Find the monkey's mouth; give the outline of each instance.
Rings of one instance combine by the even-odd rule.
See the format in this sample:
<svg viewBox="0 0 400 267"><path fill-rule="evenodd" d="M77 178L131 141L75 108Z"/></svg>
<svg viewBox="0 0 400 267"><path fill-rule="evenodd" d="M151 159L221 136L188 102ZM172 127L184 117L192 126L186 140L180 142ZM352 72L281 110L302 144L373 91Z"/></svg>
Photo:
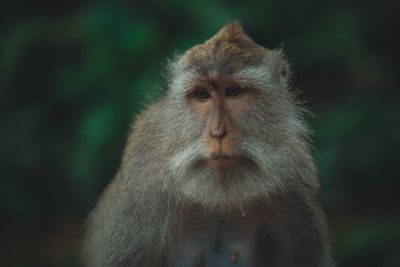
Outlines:
<svg viewBox="0 0 400 267"><path fill-rule="evenodd" d="M229 169L238 166L240 158L239 157L235 155L231 155L224 153L212 153L208 159L208 162L213 169L218 169L216 170L223 169Z"/></svg>
<svg viewBox="0 0 400 267"><path fill-rule="evenodd" d="M213 160L229 160L234 159L234 157L230 155L223 153L212 153L210 159Z"/></svg>

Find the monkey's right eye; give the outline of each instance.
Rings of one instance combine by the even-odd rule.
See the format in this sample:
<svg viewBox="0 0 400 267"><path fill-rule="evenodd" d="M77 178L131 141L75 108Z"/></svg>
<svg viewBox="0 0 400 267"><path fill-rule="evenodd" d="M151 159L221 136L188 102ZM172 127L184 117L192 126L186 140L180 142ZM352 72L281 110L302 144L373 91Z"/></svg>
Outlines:
<svg viewBox="0 0 400 267"><path fill-rule="evenodd" d="M203 89L199 89L195 90L192 94L196 100L201 101L203 102L209 100L207 99L211 98L211 95L207 90Z"/></svg>

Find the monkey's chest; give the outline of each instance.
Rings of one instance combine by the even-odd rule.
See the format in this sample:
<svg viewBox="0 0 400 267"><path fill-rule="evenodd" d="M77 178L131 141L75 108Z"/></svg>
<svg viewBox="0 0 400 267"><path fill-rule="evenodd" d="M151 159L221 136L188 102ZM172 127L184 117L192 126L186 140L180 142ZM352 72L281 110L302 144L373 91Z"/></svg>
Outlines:
<svg viewBox="0 0 400 267"><path fill-rule="evenodd" d="M210 222L203 222L188 226L180 235L177 241L176 248L170 258L169 263L169 267L226 267L230 266L241 267L251 267L256 266L257 256L256 231L256 225L240 222L212 221Z"/></svg>

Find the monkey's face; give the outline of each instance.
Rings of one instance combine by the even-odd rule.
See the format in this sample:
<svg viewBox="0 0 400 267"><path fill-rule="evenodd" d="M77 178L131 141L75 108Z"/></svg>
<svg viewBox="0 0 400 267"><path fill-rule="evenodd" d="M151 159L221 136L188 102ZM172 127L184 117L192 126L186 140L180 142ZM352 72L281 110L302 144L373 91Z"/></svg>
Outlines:
<svg viewBox="0 0 400 267"><path fill-rule="evenodd" d="M210 79L203 78L196 81L186 93L185 100L197 117L203 129L199 137L203 147L204 162L217 172L233 168L239 164L243 156L237 150L238 144L238 140L243 133L236 123L247 113L257 94L255 88L247 88L239 85L232 80L220 78Z"/></svg>
<svg viewBox="0 0 400 267"><path fill-rule="evenodd" d="M236 37L234 44L228 40L211 39L206 43L191 49L172 66L173 75L166 98L169 129L175 140L171 144L173 153L168 160L172 179L179 192L192 201L201 203L209 207L222 207L243 205L247 201L262 197L267 197L272 193L281 192L294 176L303 147L303 138L306 131L300 117L299 110L287 87L286 62L279 51L271 51L254 44L246 36L242 45Z"/></svg>

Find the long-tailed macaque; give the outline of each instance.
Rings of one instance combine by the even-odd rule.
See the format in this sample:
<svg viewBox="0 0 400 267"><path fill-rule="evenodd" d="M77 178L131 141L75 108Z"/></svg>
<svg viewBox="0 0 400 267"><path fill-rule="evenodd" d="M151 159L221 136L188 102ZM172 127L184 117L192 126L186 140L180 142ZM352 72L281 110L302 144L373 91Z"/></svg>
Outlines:
<svg viewBox="0 0 400 267"><path fill-rule="evenodd" d="M226 25L211 39L190 49L170 64L168 70L168 88L164 94L137 117L125 149L120 169L101 197L96 207L89 217L84 243L83 256L87 267L162 267L220 267L235 266L258 267L328 267L335 266L331 258L326 224L318 199L319 184L313 159L310 151L308 129L303 117L305 112L291 87L289 66L281 50L269 50L255 43L243 31L239 22L233 22Z"/></svg>

